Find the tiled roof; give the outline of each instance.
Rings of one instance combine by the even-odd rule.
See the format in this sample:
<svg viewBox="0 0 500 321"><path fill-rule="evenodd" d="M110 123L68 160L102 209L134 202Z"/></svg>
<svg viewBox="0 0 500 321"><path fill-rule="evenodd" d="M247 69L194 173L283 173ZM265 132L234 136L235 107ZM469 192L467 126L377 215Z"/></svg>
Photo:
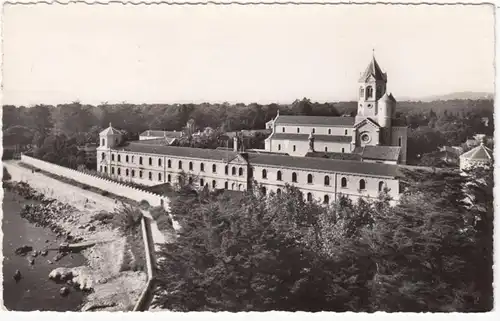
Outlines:
<svg viewBox="0 0 500 321"><path fill-rule="evenodd" d="M162 137L165 137L178 138L182 136L182 132L169 131L151 130L147 130L140 134L140 136Z"/></svg>
<svg viewBox="0 0 500 321"><path fill-rule="evenodd" d="M147 141L133 141L117 150L119 150L149 154L164 155L168 155L180 157L216 160L232 160L239 154L232 151L213 149L207 149L184 147L155 145L144 143Z"/></svg>
<svg viewBox="0 0 500 321"><path fill-rule="evenodd" d="M362 75L361 76L359 80L360 82L365 81L368 77L373 76L376 80L380 80L387 81L387 78L385 73L383 73L375 58L374 56Z"/></svg>
<svg viewBox="0 0 500 321"><path fill-rule="evenodd" d="M360 153L361 157L364 159L382 160L397 161L399 158L401 148L397 146L364 146L361 150L355 149L356 151Z"/></svg>
<svg viewBox="0 0 500 321"><path fill-rule="evenodd" d="M121 132L111 126L111 124L110 123L109 127L100 132L100 135L121 135Z"/></svg>
<svg viewBox="0 0 500 321"><path fill-rule="evenodd" d="M324 158L331 159L344 160L361 161L362 159L360 155L359 154L347 153L326 152L309 152L304 156L307 157Z"/></svg>
<svg viewBox="0 0 500 321"><path fill-rule="evenodd" d="M155 145L167 145L172 143L176 138L167 137L167 138L160 137L158 138L142 140L138 141L142 144Z"/></svg>
<svg viewBox="0 0 500 321"><path fill-rule="evenodd" d="M344 143L349 143L353 140L351 136L333 135L313 135L315 141L333 142ZM298 140L307 141L309 138L309 134L304 134L282 133L274 133L271 137L272 139L293 140Z"/></svg>
<svg viewBox="0 0 500 321"><path fill-rule="evenodd" d="M394 165L378 163L368 163L344 160L338 160L310 157L299 157L263 154L255 154L249 153L249 160L250 164L265 166L275 166L283 168L288 167L293 168L325 171L332 172L379 176L390 177L397 177L399 174L398 165Z"/></svg>
<svg viewBox="0 0 500 321"><path fill-rule="evenodd" d="M335 117L313 116L306 116L284 115L279 115L276 120L275 124L300 125L310 125L333 126L331 127L339 126L343 127L350 126L354 125L355 117Z"/></svg>
<svg viewBox="0 0 500 321"><path fill-rule="evenodd" d="M465 153L460 156L460 158L464 158L472 160L479 160L488 161L492 159L492 150L482 144Z"/></svg>

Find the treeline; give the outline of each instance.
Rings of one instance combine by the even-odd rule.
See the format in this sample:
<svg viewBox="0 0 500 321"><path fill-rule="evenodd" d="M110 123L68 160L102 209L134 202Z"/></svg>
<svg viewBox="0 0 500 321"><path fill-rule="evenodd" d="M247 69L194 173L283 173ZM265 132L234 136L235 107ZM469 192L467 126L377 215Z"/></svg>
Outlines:
<svg viewBox="0 0 500 321"><path fill-rule="evenodd" d="M47 149L55 154L54 159L65 159L70 156L57 153L65 149L58 145L64 140L66 146L75 146L97 142L98 133L111 123L118 129L123 130L127 139L137 139L138 134L148 129L165 130L183 130L188 122L195 131L210 127L218 132L237 131L247 129L265 129L265 123L275 117L279 109L281 114L327 116L356 115L357 102L315 103L306 98L288 105L268 104L264 105L260 104L159 104L147 105L119 104L85 105L78 102L54 106L48 105L39 105L28 108L8 105L3 106L3 122L4 146L13 146L22 150L30 147ZM493 134L493 100L453 100L430 102L399 102L396 117L398 121L408 124L412 130L409 139L409 144L412 148L408 156L411 159L436 149L438 144L455 145L462 143L467 138L474 134L483 132ZM485 127L482 120L483 116L489 119L489 127ZM182 142L186 146L190 146L192 142ZM259 146L263 142L255 142L254 146ZM422 141L431 142L423 146ZM41 152L44 156L49 152Z"/></svg>
<svg viewBox="0 0 500 321"><path fill-rule="evenodd" d="M373 202L360 201L356 204L340 196L334 205L326 208L318 203L306 202L298 189L288 185L281 194L212 194L207 191L194 195L187 189L171 202L171 212L184 228L175 243L162 245L161 255L166 258L159 263L157 299L155 303L165 309L177 311L336 311L469 312L490 311L493 303L492 271L493 217L493 169L475 171L469 179L456 173L407 172L405 183L405 193L399 205L391 207L386 193ZM470 182L466 190L462 188L466 182ZM472 200L473 206L463 200Z"/></svg>

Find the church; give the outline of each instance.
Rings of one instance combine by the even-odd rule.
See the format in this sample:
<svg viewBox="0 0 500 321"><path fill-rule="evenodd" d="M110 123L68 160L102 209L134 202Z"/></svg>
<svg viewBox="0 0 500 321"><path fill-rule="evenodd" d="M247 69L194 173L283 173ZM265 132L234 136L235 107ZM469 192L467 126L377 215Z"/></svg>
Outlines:
<svg viewBox="0 0 500 321"><path fill-rule="evenodd" d="M265 140L265 151L283 153L292 156L322 157L336 159L345 159L396 164L405 164L407 152L407 126L395 126L394 118L396 107L396 101L392 94L387 92L387 74L383 73L374 56L373 56L365 71L361 75L358 82L359 92L357 112L356 117L334 117L278 115L265 125L272 130L272 134ZM342 155L346 153L353 155Z"/></svg>
<svg viewBox="0 0 500 321"><path fill-rule="evenodd" d="M111 126L100 133L97 151L97 167L98 171L113 178L149 186L168 184L174 186L186 179L193 187L214 190L222 189L236 191L254 190L257 186L262 193L281 193L287 183L300 189L308 202L314 200L327 204L334 202L341 194L355 200L359 198L376 198L385 189L395 201L399 199L399 164L406 161L406 128L391 125L396 103L392 95L386 92L387 77L373 58L360 80L358 112L356 118L346 117L286 116L278 114L269 124L272 128L272 133L265 141L265 150L246 150L240 146L239 137L234 137L233 149L207 149L171 146L165 142L165 133L153 131L144 132L138 141L123 142L121 132Z"/></svg>

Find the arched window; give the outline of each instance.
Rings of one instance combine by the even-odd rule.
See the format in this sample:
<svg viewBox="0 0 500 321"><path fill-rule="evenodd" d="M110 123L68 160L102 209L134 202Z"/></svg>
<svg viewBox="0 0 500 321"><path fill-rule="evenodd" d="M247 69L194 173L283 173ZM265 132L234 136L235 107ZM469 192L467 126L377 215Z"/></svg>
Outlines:
<svg viewBox="0 0 500 321"><path fill-rule="evenodd" d="M193 163L191 162L189 162L189 170L193 170Z"/></svg>
<svg viewBox="0 0 500 321"><path fill-rule="evenodd" d="M118 162L121 162L121 155L119 154L118 153L117 158Z"/></svg>
<svg viewBox="0 0 500 321"><path fill-rule="evenodd" d="M312 174L308 174L307 178L307 182L308 184L312 184L313 182L313 176Z"/></svg>
<svg viewBox="0 0 500 321"><path fill-rule="evenodd" d="M170 184L171 180L171 176L169 173L167 176L167 180Z"/></svg>
<svg viewBox="0 0 500 321"><path fill-rule="evenodd" d="M347 179L344 177L342 177L341 180L341 187L345 188L346 186L347 188Z"/></svg>
<svg viewBox="0 0 500 321"><path fill-rule="evenodd" d="M365 180L363 179L362 178L359 182L359 189L361 190L365 190L366 186Z"/></svg>
<svg viewBox="0 0 500 321"><path fill-rule="evenodd" d="M243 176L243 168L240 167L238 170L238 174L239 176Z"/></svg>
<svg viewBox="0 0 500 321"><path fill-rule="evenodd" d="M129 169L126 169L125 174L127 176L129 176Z"/></svg>
<svg viewBox="0 0 500 321"><path fill-rule="evenodd" d="M261 189L262 194L265 196L267 192L266 187L262 186Z"/></svg>
<svg viewBox="0 0 500 321"><path fill-rule="evenodd" d="M212 166L212 172L215 173L216 173L217 166L214 164Z"/></svg>
<svg viewBox="0 0 500 321"><path fill-rule="evenodd" d="M131 172L131 176L134 177L135 177L135 170L132 170Z"/></svg>
<svg viewBox="0 0 500 321"><path fill-rule="evenodd" d="M233 165L232 169L231 173L232 171L232 175L236 175L236 169Z"/></svg>
<svg viewBox="0 0 500 321"><path fill-rule="evenodd" d="M378 191L381 192L383 191L384 187L384 182L382 181L380 181L378 187Z"/></svg>
<svg viewBox="0 0 500 321"><path fill-rule="evenodd" d="M162 174L160 173L158 173L158 180L161 181L162 181Z"/></svg>
<svg viewBox="0 0 500 321"><path fill-rule="evenodd" d="M224 187L227 191L228 187L228 182L226 181L224 185Z"/></svg>
<svg viewBox="0 0 500 321"><path fill-rule="evenodd" d="M214 179L212 182L212 188L214 188L215 190L216 186L216 182Z"/></svg>
<svg viewBox="0 0 500 321"><path fill-rule="evenodd" d="M121 175L121 169L119 168L117 168L117 174L120 175Z"/></svg>
<svg viewBox="0 0 500 321"><path fill-rule="evenodd" d="M329 204L329 197L330 196L326 195L324 197L324 201L323 199L324 204Z"/></svg>
<svg viewBox="0 0 500 321"><path fill-rule="evenodd" d="M281 149L281 144L278 144L278 151L282 150Z"/></svg>
<svg viewBox="0 0 500 321"><path fill-rule="evenodd" d="M297 131L297 133L300 133L300 128L298 126Z"/></svg>
<svg viewBox="0 0 500 321"><path fill-rule="evenodd" d="M328 129L328 134L331 134L331 129Z"/></svg>
<svg viewBox="0 0 500 321"><path fill-rule="evenodd" d="M139 157L139 164L142 165L142 157Z"/></svg>
<svg viewBox="0 0 500 321"><path fill-rule="evenodd" d="M398 139L398 146L402 146L402 139L400 136Z"/></svg>
<svg viewBox="0 0 500 321"><path fill-rule="evenodd" d="M111 174L114 175L114 167L111 167Z"/></svg>
<svg viewBox="0 0 500 321"><path fill-rule="evenodd" d="M178 168L181 169L182 169L182 161L179 160L178 163Z"/></svg>
<svg viewBox="0 0 500 321"><path fill-rule="evenodd" d="M293 152L297 151L296 150L296 145L293 145Z"/></svg>
<svg viewBox="0 0 500 321"><path fill-rule="evenodd" d="M114 161L115 159L114 154L111 154L111 161Z"/></svg>
<svg viewBox="0 0 500 321"><path fill-rule="evenodd" d="M371 86L367 86L369 87L366 87L366 99L372 98L373 96L373 88Z"/></svg>
<svg viewBox="0 0 500 321"><path fill-rule="evenodd" d="M342 148L341 151L343 154L345 152L345 148Z"/></svg>
<svg viewBox="0 0 500 321"><path fill-rule="evenodd" d="M267 179L267 173L266 169L263 169L262 172L262 177L263 179Z"/></svg>
<svg viewBox="0 0 500 321"><path fill-rule="evenodd" d="M312 131L313 135L315 132L315 128L313 128Z"/></svg>
<svg viewBox="0 0 500 321"><path fill-rule="evenodd" d="M243 189L243 185L241 184L239 184L238 189L240 191L244 190Z"/></svg>
<svg viewBox="0 0 500 321"><path fill-rule="evenodd" d="M324 184L325 186L329 186L330 184L330 178L327 174L324 178Z"/></svg>
<svg viewBox="0 0 500 321"><path fill-rule="evenodd" d="M160 157L158 160L158 166L161 167L162 165L162 160Z"/></svg>
<svg viewBox="0 0 500 321"><path fill-rule="evenodd" d="M235 185L236 187L235 183L232 183L231 188L233 190L235 190Z"/></svg>
<svg viewBox="0 0 500 321"><path fill-rule="evenodd" d="M125 160L128 164L129 160L129 156L127 154L125 157Z"/></svg>
<svg viewBox="0 0 500 321"><path fill-rule="evenodd" d="M149 166L152 166L152 157L149 157Z"/></svg>
<svg viewBox="0 0 500 321"><path fill-rule="evenodd" d="M167 162L167 167L170 168L171 168L171 162L170 158Z"/></svg>
<svg viewBox="0 0 500 321"><path fill-rule="evenodd" d="M285 127L282 127L282 131L284 134L285 131ZM103 144L104 146L104 143Z"/></svg>
<svg viewBox="0 0 500 321"><path fill-rule="evenodd" d="M143 174L142 170L140 171L139 172L139 177L142 178L142 174Z"/></svg>
<svg viewBox="0 0 500 321"><path fill-rule="evenodd" d="M327 151L328 153L328 147L326 145L324 149L326 153Z"/></svg>
<svg viewBox="0 0 500 321"><path fill-rule="evenodd" d="M200 186L203 187L204 185L204 180L202 177L200 180Z"/></svg>
<svg viewBox="0 0 500 321"><path fill-rule="evenodd" d="M105 160L105 154L103 151L101 155L102 157L101 156L102 160Z"/></svg>
<svg viewBox="0 0 500 321"><path fill-rule="evenodd" d="M225 174L228 175L228 165L226 165L225 168Z"/></svg>
<svg viewBox="0 0 500 321"><path fill-rule="evenodd" d="M107 166L104 166L104 172L107 173Z"/></svg>
<svg viewBox="0 0 500 321"><path fill-rule="evenodd" d="M281 171L278 171L277 174L277 180L280 181L282 180L282 175Z"/></svg>
<svg viewBox="0 0 500 321"><path fill-rule="evenodd" d="M312 200L312 195L309 191L309 193L307 193L307 201L311 202L313 199Z"/></svg>
<svg viewBox="0 0 500 321"><path fill-rule="evenodd" d="M281 195L281 190L282 189L278 188L276 193L278 194L276 195Z"/></svg>
<svg viewBox="0 0 500 321"><path fill-rule="evenodd" d="M204 172L204 163L200 163L200 171L203 172Z"/></svg>
<svg viewBox="0 0 500 321"><path fill-rule="evenodd" d="M133 164L134 160L134 155L132 155L131 157L131 161Z"/></svg>
<svg viewBox="0 0 500 321"><path fill-rule="evenodd" d="M348 135L348 131L349 130L345 129L345 135Z"/></svg>
<svg viewBox="0 0 500 321"><path fill-rule="evenodd" d="M292 174L292 182L296 183L297 181L297 175L294 171Z"/></svg>

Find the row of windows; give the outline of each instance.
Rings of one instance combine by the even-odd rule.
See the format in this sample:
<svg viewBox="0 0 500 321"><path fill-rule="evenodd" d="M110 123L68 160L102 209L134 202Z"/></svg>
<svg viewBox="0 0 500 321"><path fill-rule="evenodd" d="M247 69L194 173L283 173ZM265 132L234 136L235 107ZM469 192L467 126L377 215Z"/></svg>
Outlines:
<svg viewBox="0 0 500 321"><path fill-rule="evenodd" d="M323 199L323 203L325 204L329 204L330 200L329 195L324 195ZM313 200L312 194L309 192L306 197L307 199L307 201L312 202ZM261 187L261 191L263 195L267 195L267 191L266 187ZM281 190L279 187L276 192L277 195L281 195Z"/></svg>
<svg viewBox="0 0 500 321"><path fill-rule="evenodd" d="M344 131L344 135L348 135L348 129L345 129ZM282 127L282 132L285 133L286 131L286 127ZM330 135L332 134L332 130L330 129L328 129L328 134ZM316 133L315 128L312 128L312 133L314 134ZM301 128L297 127L297 133L300 133L300 129Z"/></svg>
<svg viewBox="0 0 500 321"><path fill-rule="evenodd" d="M281 144L278 144L278 151L281 151ZM293 145L293 152L297 151L296 150L296 145ZM327 152L328 152L328 148L329 147L325 146L324 151ZM343 153L345 152L345 148L342 148L341 151Z"/></svg>
<svg viewBox="0 0 500 321"><path fill-rule="evenodd" d="M364 179L360 179L359 184L359 190L365 190L366 188L366 182ZM323 182L325 186L330 186L330 177L327 175L324 176L324 180ZM341 187L343 188L347 187L347 178L342 176L341 181ZM307 183L309 184L313 184L313 175L308 173L307 178ZM276 180L278 181L282 181L283 177L282 178L282 173L281 171L277 171L276 176ZM293 183L297 183L297 177L298 177L297 173L293 172L292 175L292 181ZM263 179L267 179L267 170L263 168L262 173L262 177ZM379 183L378 190L382 191L384 186L384 182L380 181Z"/></svg>

